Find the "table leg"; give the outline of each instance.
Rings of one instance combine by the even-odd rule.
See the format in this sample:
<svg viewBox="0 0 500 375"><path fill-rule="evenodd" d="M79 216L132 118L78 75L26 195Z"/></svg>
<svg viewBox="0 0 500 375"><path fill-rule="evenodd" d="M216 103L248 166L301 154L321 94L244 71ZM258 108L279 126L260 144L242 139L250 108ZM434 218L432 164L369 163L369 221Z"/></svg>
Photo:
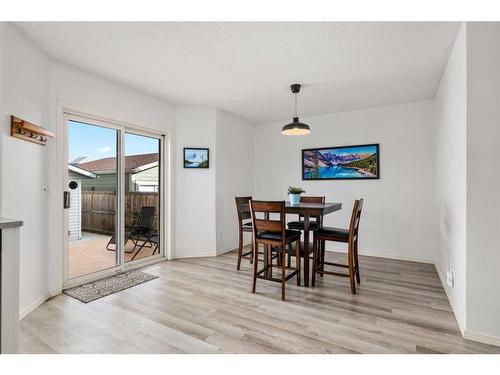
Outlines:
<svg viewBox="0 0 500 375"><path fill-rule="evenodd" d="M304 277L304 286L307 287L309 286L309 214L305 213L303 218L304 222L304 273L303 271Z"/></svg>
<svg viewBox="0 0 500 375"><path fill-rule="evenodd" d="M270 250L270 248L268 245L264 245L264 266L265 268L272 263L269 263L269 259L272 253ZM265 220L269 220L269 212L265 212L264 214L264 218ZM269 277L270 277L269 270L267 270L264 272L264 276Z"/></svg>

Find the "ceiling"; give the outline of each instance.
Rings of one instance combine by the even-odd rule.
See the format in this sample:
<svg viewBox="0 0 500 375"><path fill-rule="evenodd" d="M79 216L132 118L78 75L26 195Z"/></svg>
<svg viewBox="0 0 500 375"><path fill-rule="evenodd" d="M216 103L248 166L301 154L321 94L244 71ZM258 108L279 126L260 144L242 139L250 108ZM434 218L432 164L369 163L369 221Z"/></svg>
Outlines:
<svg viewBox="0 0 500 375"><path fill-rule="evenodd" d="M127 22L114 23L80 22L26 22L17 24L39 47L56 60L130 86L175 103L219 108L254 123L287 120L291 117L293 98L289 88L290 83L300 83L304 85L299 97L299 115L306 116L426 99L434 96L459 27L459 23L371 22L342 23L284 22L227 23L219 22L163 22L149 23Z"/></svg>

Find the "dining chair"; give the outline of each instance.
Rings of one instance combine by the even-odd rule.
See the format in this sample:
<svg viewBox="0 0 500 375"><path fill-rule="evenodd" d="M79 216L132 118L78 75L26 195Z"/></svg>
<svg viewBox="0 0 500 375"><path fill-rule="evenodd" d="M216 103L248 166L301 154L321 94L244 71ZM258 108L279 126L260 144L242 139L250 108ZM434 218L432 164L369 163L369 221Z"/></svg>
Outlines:
<svg viewBox="0 0 500 375"><path fill-rule="evenodd" d="M237 270L240 270L241 262L242 258L250 259L251 265L253 261L253 245L250 251L243 253L243 232L252 232L253 228L251 219L250 208L249 203L252 198L250 195L245 197L235 197L237 211L238 217L238 222L239 242L237 264Z"/></svg>
<svg viewBox="0 0 500 375"><path fill-rule="evenodd" d="M300 196L300 203L325 203L325 196ZM298 215L298 220L289 222L288 221L287 225L289 229L300 230L304 230L303 215ZM312 232L322 224L322 217L313 217L310 219L314 219L309 222L309 227Z"/></svg>
<svg viewBox="0 0 500 375"><path fill-rule="evenodd" d="M300 196L300 203L325 203L325 196ZM304 227L303 215L298 215L298 220L289 222L287 224L288 228L291 229L303 231ZM310 231L314 231L321 226L323 221L323 217L322 216L318 217L311 217L309 224ZM291 259L293 254L289 253L287 257L287 264L290 268L291 264ZM301 263L301 258L296 258L296 262ZM312 248L313 247L309 246L310 252L312 252ZM302 253L301 256L305 256ZM304 272L304 277L306 274Z"/></svg>
<svg viewBox="0 0 500 375"><path fill-rule="evenodd" d="M281 299L285 300L285 283L296 275L298 284L300 287L300 265L298 262L294 268L286 266L286 250L291 244L295 242L295 255L300 258L300 243L301 231L286 229L286 214L284 201L258 201L250 200L250 210L253 227L253 270L252 293L256 292L256 282L257 278L281 283ZM258 249L260 243L269 250L265 252L264 267L259 270L259 264ZM274 278L272 274L273 267L281 269L281 278ZM281 254L281 261L273 265L273 253ZM286 270L294 270L287 275ZM270 214L274 215L271 220ZM278 219L274 216L279 215Z"/></svg>
<svg viewBox="0 0 500 375"><path fill-rule="evenodd" d="M319 228L314 232L313 243L313 265L312 286L315 287L316 274L325 275L334 275L350 278L351 293L356 295L356 286L355 277L358 284L360 283L359 262L358 255L359 225L364 199L355 200L350 221L349 229L330 227L323 227ZM348 243L348 250L347 255L348 261L348 265L329 262L325 261L324 241L330 241ZM348 269L348 274L337 272L324 270L324 265L346 268ZM317 246L321 242L324 246Z"/></svg>

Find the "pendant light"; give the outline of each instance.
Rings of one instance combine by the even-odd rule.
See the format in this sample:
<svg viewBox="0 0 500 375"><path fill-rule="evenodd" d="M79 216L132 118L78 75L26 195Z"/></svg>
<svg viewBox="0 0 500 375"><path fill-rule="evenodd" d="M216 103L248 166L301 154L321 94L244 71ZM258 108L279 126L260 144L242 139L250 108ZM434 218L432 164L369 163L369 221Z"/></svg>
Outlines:
<svg viewBox="0 0 500 375"><path fill-rule="evenodd" d="M293 120L294 121L284 126L283 127L281 132L285 135L305 135L311 132L309 125L306 124L299 121L299 118L297 112L297 95L300 91L301 85L299 84L291 84L291 92L295 95L294 99L295 103L295 110Z"/></svg>

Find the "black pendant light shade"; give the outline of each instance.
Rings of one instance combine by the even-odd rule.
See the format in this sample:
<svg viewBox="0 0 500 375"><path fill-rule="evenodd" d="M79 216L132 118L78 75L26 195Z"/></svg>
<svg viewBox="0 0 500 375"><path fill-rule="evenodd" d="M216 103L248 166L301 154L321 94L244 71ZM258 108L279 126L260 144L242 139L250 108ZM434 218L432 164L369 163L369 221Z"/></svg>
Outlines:
<svg viewBox="0 0 500 375"><path fill-rule="evenodd" d="M300 91L301 86L302 85L298 84L291 85L291 90L295 97L295 114L292 122L286 125L282 129L282 134L287 135L302 135L309 134L311 131L309 125L306 124L299 121L299 118L297 112L297 95Z"/></svg>
<svg viewBox="0 0 500 375"><path fill-rule="evenodd" d="M310 128L307 124L300 122L298 117L294 117L292 122L286 125L282 128L282 134L287 135L302 135L309 134L310 132Z"/></svg>

